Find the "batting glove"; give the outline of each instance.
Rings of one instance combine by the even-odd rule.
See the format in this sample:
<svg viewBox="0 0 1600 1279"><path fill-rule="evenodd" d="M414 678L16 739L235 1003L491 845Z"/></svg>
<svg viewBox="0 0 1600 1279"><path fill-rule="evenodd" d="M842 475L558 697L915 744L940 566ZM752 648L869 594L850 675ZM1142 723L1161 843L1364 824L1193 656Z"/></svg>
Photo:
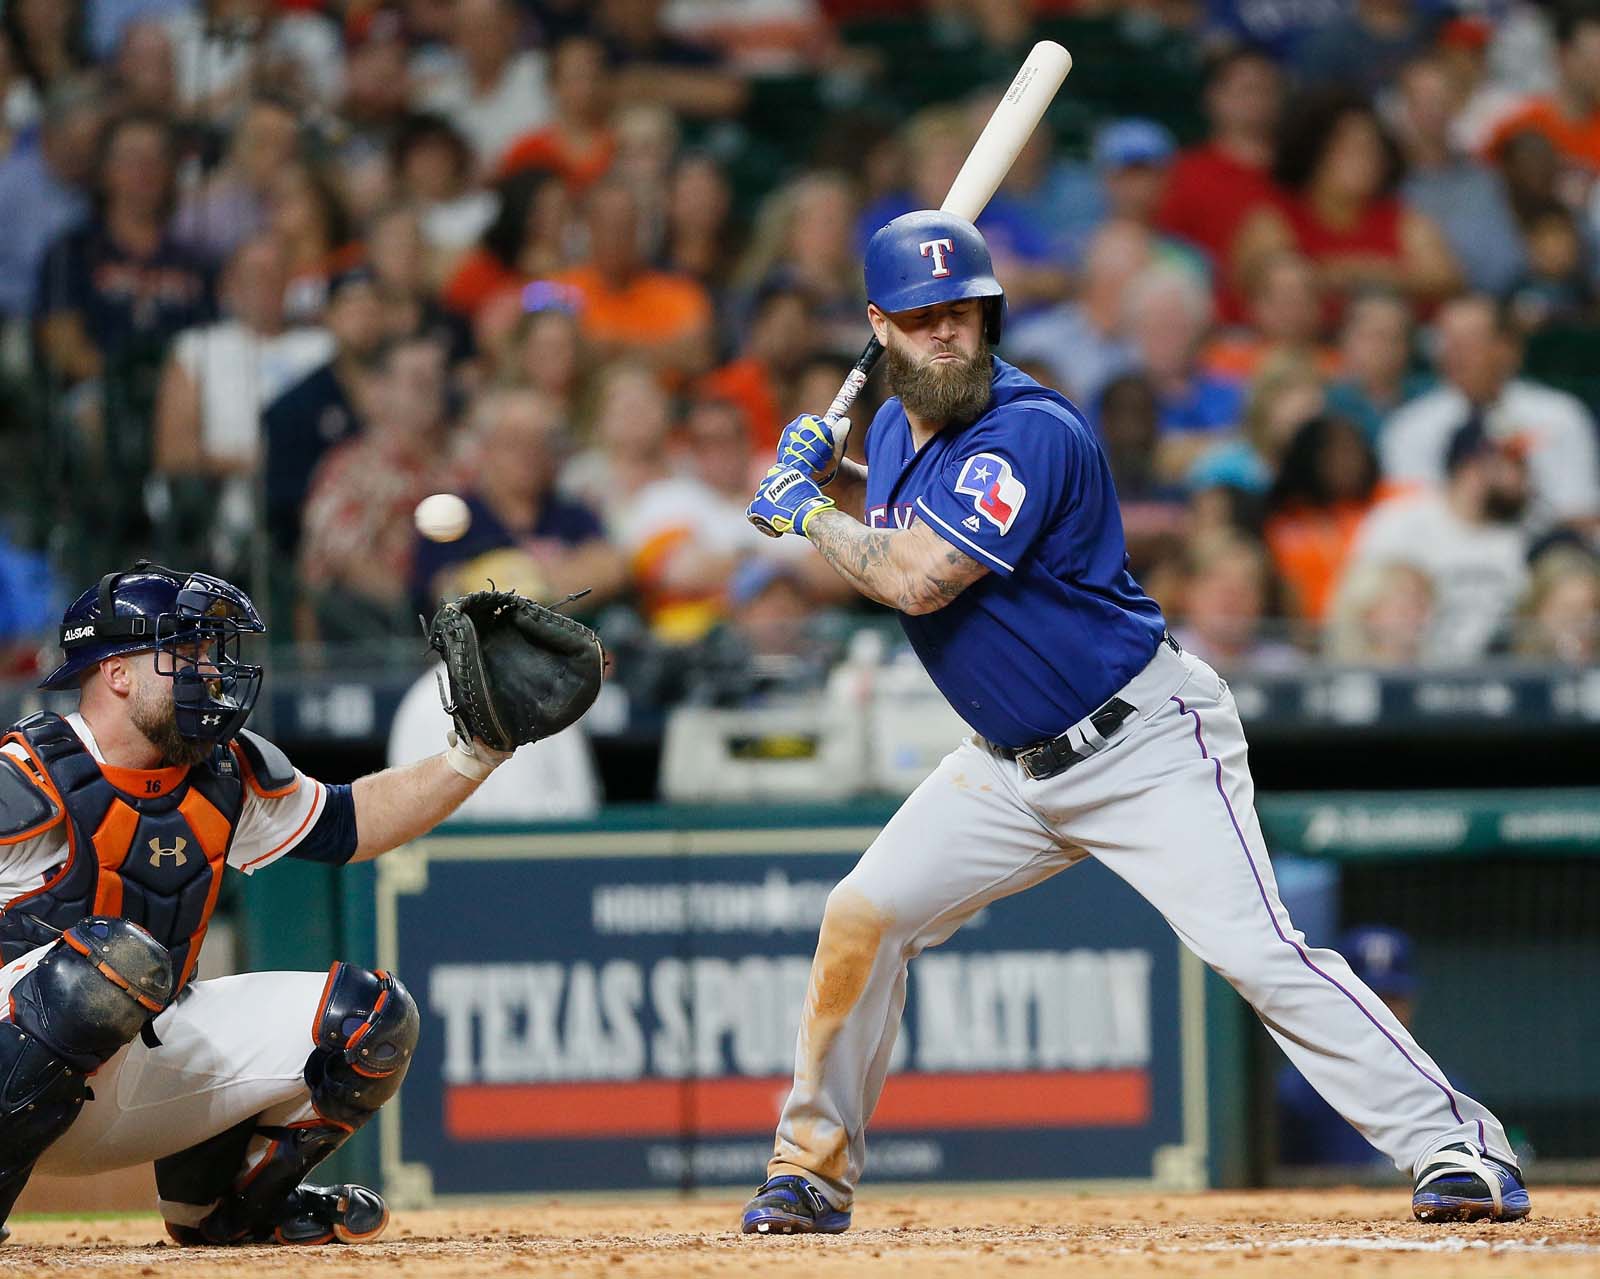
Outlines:
<svg viewBox="0 0 1600 1279"><path fill-rule="evenodd" d="M839 457L843 454L845 441L851 426L849 419L842 419L831 427L825 420L812 415L802 415L788 424L783 430L778 447L777 464L783 467L791 467L808 475L821 486L826 486L837 473Z"/></svg>
<svg viewBox="0 0 1600 1279"><path fill-rule="evenodd" d="M794 531L804 536L807 522L821 510L835 509L835 502L821 492L816 482L797 470L787 467L775 466L768 471L747 511L747 519L768 536L777 537Z"/></svg>

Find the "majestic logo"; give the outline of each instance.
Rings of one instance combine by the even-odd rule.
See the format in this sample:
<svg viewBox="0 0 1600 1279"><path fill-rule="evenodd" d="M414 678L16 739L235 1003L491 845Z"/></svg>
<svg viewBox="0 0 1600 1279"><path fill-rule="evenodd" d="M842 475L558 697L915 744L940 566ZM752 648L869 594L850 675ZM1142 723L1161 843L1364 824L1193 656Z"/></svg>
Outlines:
<svg viewBox="0 0 1600 1279"><path fill-rule="evenodd" d="M1026 486L1013 475L1010 463L995 454L979 453L964 462L955 487L957 492L973 497L976 512L997 527L1003 535L1009 531L1026 497Z"/></svg>
<svg viewBox="0 0 1600 1279"><path fill-rule="evenodd" d="M96 627L92 624L71 628L63 636L63 642L69 642L88 637L93 637Z"/></svg>
<svg viewBox="0 0 1600 1279"><path fill-rule="evenodd" d="M980 528L980 521L978 516L976 514L966 517L961 524L970 531L977 532Z"/></svg>
<svg viewBox="0 0 1600 1279"><path fill-rule="evenodd" d="M152 866L160 867L163 858L170 857L175 858L174 865L181 866L185 864L187 859L184 850L187 845L186 839L180 836L175 838L174 845L170 848L163 849L160 845L158 838L153 838L148 841L148 847L153 851L149 861Z"/></svg>
<svg viewBox="0 0 1600 1279"><path fill-rule="evenodd" d="M933 263L932 278L943 278L952 275L951 269L946 265L946 255L954 250L953 240L947 237L919 243L920 256L931 257Z"/></svg>

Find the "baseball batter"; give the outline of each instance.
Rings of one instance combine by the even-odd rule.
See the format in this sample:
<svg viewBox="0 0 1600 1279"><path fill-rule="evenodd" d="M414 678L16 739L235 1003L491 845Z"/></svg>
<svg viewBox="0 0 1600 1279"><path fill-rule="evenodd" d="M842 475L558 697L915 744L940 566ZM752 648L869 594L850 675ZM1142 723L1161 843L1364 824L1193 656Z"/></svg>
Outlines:
<svg viewBox="0 0 1600 1279"><path fill-rule="evenodd" d="M1161 611L1128 573L1118 502L1096 437L1071 403L990 354L1004 324L1005 302L982 237L968 221L930 210L902 216L876 232L865 254L868 318L885 351L891 398L870 423L864 468L843 458L843 439L814 417L787 427L778 458L749 507L752 520L802 536L861 593L900 611L905 633L938 687L973 730L915 791L828 899L799 1033L794 1081L779 1123L769 1177L743 1212L745 1233L843 1232L866 1160L865 1131L884 1083L906 995L907 963L990 904L1093 855L1159 908L1180 939L1247 998L1279 1045L1324 1097L1379 1150L1416 1177L1413 1206L1418 1219L1523 1218L1530 1203L1502 1126L1486 1108L1460 1091L1335 951L1309 947L1282 906L1254 807L1244 734L1227 684L1167 635Z"/></svg>
<svg viewBox="0 0 1600 1279"><path fill-rule="evenodd" d="M365 1187L306 1185L305 1176L360 1128L400 1087L417 1040L420 1016L404 985L391 974L336 962L328 973L262 973L191 982L227 865L251 875L285 856L331 864L369 859L419 836L454 810L507 755L452 736L450 751L346 785L325 785L300 773L273 744L243 728L261 687L262 667L241 661L242 638L265 628L245 592L206 573L180 573L141 561L131 572L109 574L68 607L60 632L66 660L43 681L47 689L79 689L74 714L30 714L0 740L0 1097L0 1228L32 1171L80 1175L154 1160L160 1211L180 1244L365 1242L381 1235L389 1219L382 1197Z"/></svg>

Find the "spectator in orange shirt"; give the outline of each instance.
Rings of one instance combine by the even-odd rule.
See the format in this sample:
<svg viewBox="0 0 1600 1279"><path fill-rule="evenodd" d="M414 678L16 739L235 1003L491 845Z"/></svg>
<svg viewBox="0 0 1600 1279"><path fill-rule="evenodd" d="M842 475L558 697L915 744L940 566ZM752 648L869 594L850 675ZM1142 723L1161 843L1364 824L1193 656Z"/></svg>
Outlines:
<svg viewBox="0 0 1600 1279"><path fill-rule="evenodd" d="M565 243L571 205L564 183L548 171L528 170L507 179L498 185L499 209L477 246L462 258L443 288L442 301L449 310L471 317L499 293L520 289L535 278L552 275L566 266Z"/></svg>
<svg viewBox="0 0 1600 1279"><path fill-rule="evenodd" d="M553 51L551 85L555 117L544 127L521 135L508 147L498 163L501 178L531 168L547 169L562 176L574 193L580 193L607 172L616 151L616 140L607 123L611 102L604 46L592 36L578 35L563 40Z"/></svg>
<svg viewBox="0 0 1600 1279"><path fill-rule="evenodd" d="M1246 296L1248 326L1226 332L1209 345L1202 356L1202 365L1213 375L1243 383L1251 381L1269 359L1278 355L1301 356L1311 361L1323 374L1332 376L1339 369L1339 352L1319 342L1323 303L1316 271L1308 260L1294 251L1283 251L1262 260L1253 273Z"/></svg>
<svg viewBox="0 0 1600 1279"><path fill-rule="evenodd" d="M583 335L598 361L629 353L650 363L672 385L707 370L713 355L712 306L704 288L686 277L650 269L642 252L638 208L633 193L619 182L604 181L591 190L587 208L590 250L588 261L556 276L554 282L572 287L582 298L580 318Z"/></svg>
<svg viewBox="0 0 1600 1279"><path fill-rule="evenodd" d="M750 432L752 449L758 455L774 454L785 418L781 407L787 400L787 386L813 352L811 314L806 297L800 290L779 284L758 294L746 341L738 358L709 374L700 385L709 398L733 401L741 406Z"/></svg>
<svg viewBox="0 0 1600 1279"><path fill-rule="evenodd" d="M1276 570L1287 587L1288 605L1295 615L1310 621L1321 621L1328 613L1336 584L1341 580L1355 534L1373 504L1388 493L1380 482L1377 458L1359 427L1341 418L1321 414L1306 421L1291 439L1267 501L1265 537Z"/></svg>
<svg viewBox="0 0 1600 1279"><path fill-rule="evenodd" d="M1558 44L1559 81L1553 95L1533 97L1501 121L1488 147L1490 156L1497 156L1508 139L1529 129L1546 136L1568 163L1592 176L1600 171L1600 7L1577 4L1554 6L1553 21Z"/></svg>

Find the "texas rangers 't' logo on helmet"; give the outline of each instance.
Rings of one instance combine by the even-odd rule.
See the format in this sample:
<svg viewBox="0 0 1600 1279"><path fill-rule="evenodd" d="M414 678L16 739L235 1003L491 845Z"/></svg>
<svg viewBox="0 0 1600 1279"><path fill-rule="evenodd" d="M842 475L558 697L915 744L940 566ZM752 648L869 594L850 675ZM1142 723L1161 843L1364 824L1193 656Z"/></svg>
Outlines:
<svg viewBox="0 0 1600 1279"><path fill-rule="evenodd" d="M922 257L932 257L933 267L931 274L933 278L943 278L952 274L951 270L946 264L947 255L954 251L954 242L948 237L921 242L919 248Z"/></svg>

